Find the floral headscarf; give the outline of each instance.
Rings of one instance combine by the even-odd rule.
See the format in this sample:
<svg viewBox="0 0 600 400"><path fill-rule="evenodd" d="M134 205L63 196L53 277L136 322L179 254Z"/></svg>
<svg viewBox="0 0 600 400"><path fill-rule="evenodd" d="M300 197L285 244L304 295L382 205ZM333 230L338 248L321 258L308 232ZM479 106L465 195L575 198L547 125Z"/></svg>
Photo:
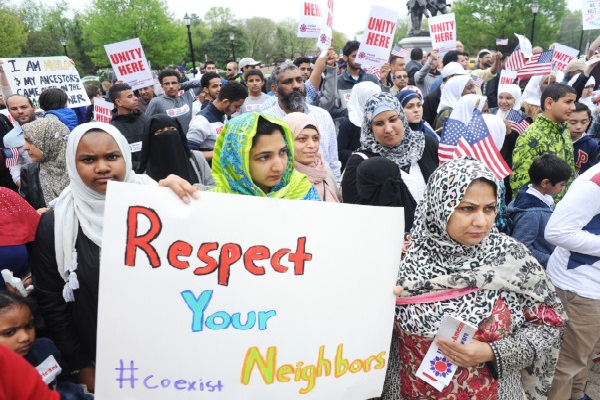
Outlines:
<svg viewBox="0 0 600 400"><path fill-rule="evenodd" d="M219 135L215 145L212 166L212 173L217 187L210 190L215 192L228 193L277 198L296 199L319 200L318 194L305 175L294 170L293 135L287 126L280 119L254 112L250 112L241 115L229 121ZM288 150L288 161L286 169L280 182L267 194L254 184L251 177L249 164L253 138L256 134L259 118L263 118L270 122L278 125L283 133Z"/></svg>
<svg viewBox="0 0 600 400"><path fill-rule="evenodd" d="M366 104L360 141L362 148L378 154L396 163L398 167L405 170L421 159L425 148L425 137L423 132L415 131L411 129L402 107L398 99L389 93L381 92L370 97ZM399 144L392 148L381 145L375 138L371 124L374 117L374 111L381 106L386 106L397 112L401 119L405 129L404 136Z"/></svg>

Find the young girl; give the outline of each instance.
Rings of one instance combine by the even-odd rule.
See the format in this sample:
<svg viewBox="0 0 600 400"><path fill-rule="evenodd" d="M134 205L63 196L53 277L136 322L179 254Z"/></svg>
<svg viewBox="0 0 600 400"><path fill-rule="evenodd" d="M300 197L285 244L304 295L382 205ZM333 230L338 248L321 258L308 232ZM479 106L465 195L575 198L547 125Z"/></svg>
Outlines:
<svg viewBox="0 0 600 400"><path fill-rule="evenodd" d="M54 208L43 216L37 231L32 254L32 273L40 309L51 335L70 368L78 371L79 382L87 385L89 391L94 392L94 365L96 354L96 339L100 248L102 244L105 198L108 180L132 183L156 185L155 181L145 175L138 175L133 172L130 148L126 139L113 125L95 122L80 125L71 132L67 145L66 158L70 184L60 195ZM198 197L198 189L177 175L171 175L159 182L159 186L169 187L186 203L190 201L188 196Z"/></svg>
<svg viewBox="0 0 600 400"><path fill-rule="evenodd" d="M592 114L588 107L583 103L575 103L576 109L572 112L570 117L567 122L569 126L570 135L573 142L576 173L577 176L583 173L593 165L595 164L599 150L598 143L586 134L588 128L592 120Z"/></svg>
<svg viewBox="0 0 600 400"><path fill-rule="evenodd" d="M60 353L52 341L47 338L36 339L36 334L34 326L34 318L26 299L9 292L0 292L0 345L5 346L23 357L41 373L53 369L43 377L44 381L53 389L59 392L62 400L86 400L94 397L84 393L81 386L72 381L68 380L69 374L60 363ZM57 364L59 368L54 368Z"/></svg>

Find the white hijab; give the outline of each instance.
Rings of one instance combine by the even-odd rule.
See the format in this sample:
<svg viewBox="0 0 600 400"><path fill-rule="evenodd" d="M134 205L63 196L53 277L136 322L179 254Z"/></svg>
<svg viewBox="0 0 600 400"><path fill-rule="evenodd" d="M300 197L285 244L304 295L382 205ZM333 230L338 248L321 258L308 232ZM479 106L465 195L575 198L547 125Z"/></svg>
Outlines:
<svg viewBox="0 0 600 400"><path fill-rule="evenodd" d="M482 111L486 101L487 101L487 97L474 94L469 94L460 98L454 107L449 117L449 118L460 121L465 124L468 124L471 120L473 116L473 112L476 108Z"/></svg>
<svg viewBox="0 0 600 400"><path fill-rule="evenodd" d="M502 119L498 116L493 114L483 114L483 118L489 131L493 141L499 151L501 149L504 143L506 136L506 126Z"/></svg>
<svg viewBox="0 0 600 400"><path fill-rule="evenodd" d="M515 84L505 84L499 86L498 91L498 99L501 93L507 93L511 95L515 100L515 101L511 109L519 111L521 107L521 91L519 86ZM508 112L505 112L498 108L496 115L504 118Z"/></svg>
<svg viewBox="0 0 600 400"><path fill-rule="evenodd" d="M437 113L439 113L445 108L452 108L456 107L458 101L461 97L465 87L470 80L472 80L470 75L456 75L449 79L443 86L441 92L441 96L440 103L437 109Z"/></svg>
<svg viewBox="0 0 600 400"><path fill-rule="evenodd" d="M548 75L540 76L542 75L538 75L530 78L523 92L521 100L531 105L541 107L541 98L542 94L541 85L544 79L548 79Z"/></svg>
<svg viewBox="0 0 600 400"><path fill-rule="evenodd" d="M126 171L125 182L141 184L156 184L156 182L146 175L138 175L133 172L130 148L126 139L115 126L105 123L93 122L79 125L69 135L66 152L66 162L70 183L62 192L56 201L54 213L55 219L54 226L56 259L59 273L66 282L63 292L66 301L74 301L72 290L79 288L75 271L77 267L77 256L75 245L79 226L81 226L83 233L97 245L101 248L104 217L105 194L99 193L85 185L77 171L76 164L77 147L84 134L91 130L97 129L105 132L114 138L123 155L126 165Z"/></svg>
<svg viewBox="0 0 600 400"><path fill-rule="evenodd" d="M348 116L351 123L358 127L362 127L364 115L365 104L370 97L375 94L381 92L381 86L371 81L365 81L354 85L351 90L350 97L348 103Z"/></svg>

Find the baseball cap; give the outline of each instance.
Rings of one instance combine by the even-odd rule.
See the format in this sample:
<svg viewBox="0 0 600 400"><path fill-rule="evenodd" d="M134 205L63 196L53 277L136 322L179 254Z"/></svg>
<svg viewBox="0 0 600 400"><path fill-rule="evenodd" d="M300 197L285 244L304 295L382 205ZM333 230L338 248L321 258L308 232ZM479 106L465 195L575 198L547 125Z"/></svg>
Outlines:
<svg viewBox="0 0 600 400"><path fill-rule="evenodd" d="M255 66L260 64L261 63L257 61L252 58L242 58L238 64L240 69L241 69L248 66Z"/></svg>
<svg viewBox="0 0 600 400"><path fill-rule="evenodd" d="M487 49L483 49L479 52L477 57L480 58L487 53L490 54L491 54L491 51Z"/></svg>

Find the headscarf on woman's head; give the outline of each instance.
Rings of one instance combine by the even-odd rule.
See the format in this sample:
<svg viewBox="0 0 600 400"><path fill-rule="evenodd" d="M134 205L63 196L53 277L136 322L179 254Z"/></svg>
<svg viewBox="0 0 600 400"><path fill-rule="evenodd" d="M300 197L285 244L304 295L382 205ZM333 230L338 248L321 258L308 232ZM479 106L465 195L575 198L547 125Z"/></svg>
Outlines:
<svg viewBox="0 0 600 400"><path fill-rule="evenodd" d="M542 93L541 86L545 80L548 80L551 75L556 75L553 73L546 75L542 76L538 75L536 76L532 76L526 86L521 97L521 101L529 104L534 106L541 107L541 99Z"/></svg>
<svg viewBox="0 0 600 400"><path fill-rule="evenodd" d="M473 116L473 112L476 108L477 110L482 111L487 100L487 96L481 96L474 94L467 94L469 95L462 96L455 105L449 117L454 120L457 120L467 125L471 120Z"/></svg>
<svg viewBox="0 0 600 400"><path fill-rule="evenodd" d="M228 193L277 198L296 199L319 200L316 191L306 176L294 170L293 135L289 128L280 119L255 112L249 112L229 120L218 137L215 145L212 166L212 173L216 184L216 188L209 190L215 192ZM280 182L266 194L257 186L252 181L249 164L253 139L256 134L258 124L260 117L279 126L283 134L288 150L288 160L286 169Z"/></svg>
<svg viewBox="0 0 600 400"><path fill-rule="evenodd" d="M354 85L351 90L350 96L347 107L348 109L348 116L351 123L358 127L361 127L363 122L365 105L367 100L373 95L382 91L380 85L370 81L365 81Z"/></svg>
<svg viewBox="0 0 600 400"><path fill-rule="evenodd" d="M87 187L79 175L76 164L77 148L82 137L91 130L101 130L110 135L116 142L121 152L126 165L126 173L124 182L140 184L157 184L152 179L145 175L137 175L132 170L131 151L127 140L116 127L107 123L93 122L79 125L70 133L66 150L66 164L70 182L57 200L54 213L54 225L56 257L59 273L67 283L66 287L72 288L70 294L64 291L63 295L67 301L72 301L72 289L77 289L68 283L77 267L76 254L73 258L79 225L81 226L83 233L98 246L102 247L102 236L104 216L105 195Z"/></svg>
<svg viewBox="0 0 600 400"><path fill-rule="evenodd" d="M400 101L402 107L405 108L410 101L416 98L420 99L422 102L422 97L420 93L415 91L414 89L406 89L406 88L396 94L396 98ZM427 135L434 137L439 142L439 137L427 123L422 119L418 122L414 123L409 122L409 126L413 131L422 132Z"/></svg>
<svg viewBox="0 0 600 400"><path fill-rule="evenodd" d="M511 108L514 110L520 111L522 99L521 91L520 87L515 84L504 84L499 86L498 91L498 98L501 93L509 93L515 100L514 104ZM498 110L499 112L502 110Z"/></svg>
<svg viewBox="0 0 600 400"><path fill-rule="evenodd" d="M65 152L70 131L68 127L58 120L51 118L42 118L23 125L22 128L24 132L35 146L43 153L43 158L40 164L39 178L42 191L46 206L50 207L50 202L59 196L62 191L69 183L69 178L66 168Z"/></svg>
<svg viewBox="0 0 600 400"><path fill-rule="evenodd" d="M412 100L416 98L420 99L422 100L421 96L416 92L412 90L408 89L402 89L404 90L400 91L396 94L396 98L398 99L402 107L405 108L408 103Z"/></svg>
<svg viewBox="0 0 600 400"><path fill-rule="evenodd" d="M360 141L362 148L370 151L395 162L400 169L406 169L420 160L423 154L425 146L425 138L423 132L417 132L412 130L404 113L404 111L397 98L389 93L383 92L371 96L366 103L361 135ZM372 127L372 121L377 111L385 108L397 112L404 126L404 135L399 144L391 148L381 145L375 138Z"/></svg>
<svg viewBox="0 0 600 400"><path fill-rule="evenodd" d="M155 180L158 181L165 178L171 174L178 175L192 184L199 182L198 176L193 167L190 160L192 154L188 146L187 139L178 121L165 114L156 114L150 118L148 135L144 138L142 146L140 164L138 172L143 172ZM154 133L163 128L172 128L157 135Z"/></svg>
<svg viewBox="0 0 600 400"><path fill-rule="evenodd" d="M306 175L317 191L321 200L325 199L326 201L339 202L337 195L333 189L329 187L325 181L328 175L329 169L326 164L320 151L317 151L314 162L309 165L305 165L294 160L294 166L297 171ZM298 112L294 112L288 114L281 119L292 131L294 139L308 126L313 126L320 135L320 133L317 122L304 113Z"/></svg>
<svg viewBox="0 0 600 400"><path fill-rule="evenodd" d="M499 151L501 149L504 143L506 136L506 126L502 118L496 115L492 114L482 114L483 118L489 131L493 141Z"/></svg>
<svg viewBox="0 0 600 400"><path fill-rule="evenodd" d="M468 73L467 75L456 75L451 78L442 86L440 103L437 109L437 113L440 113L443 109L448 108L454 108L461 97L465 87L469 81L472 81L471 77Z"/></svg>

